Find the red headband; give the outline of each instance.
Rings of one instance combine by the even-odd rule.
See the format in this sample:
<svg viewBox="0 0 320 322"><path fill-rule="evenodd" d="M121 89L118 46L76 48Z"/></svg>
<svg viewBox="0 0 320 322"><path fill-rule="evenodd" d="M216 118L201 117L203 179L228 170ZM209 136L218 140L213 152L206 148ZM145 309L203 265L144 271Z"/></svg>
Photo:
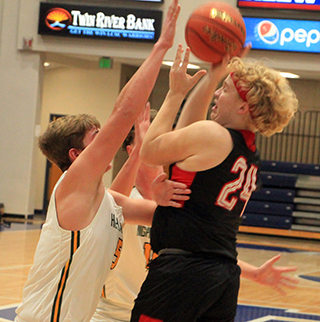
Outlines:
<svg viewBox="0 0 320 322"><path fill-rule="evenodd" d="M249 91L250 90L242 89L244 88L239 85L239 80L235 79L234 74L234 73L233 71L230 75L232 80L233 80L233 82L239 95L243 100L243 101L247 102L247 100L246 96Z"/></svg>

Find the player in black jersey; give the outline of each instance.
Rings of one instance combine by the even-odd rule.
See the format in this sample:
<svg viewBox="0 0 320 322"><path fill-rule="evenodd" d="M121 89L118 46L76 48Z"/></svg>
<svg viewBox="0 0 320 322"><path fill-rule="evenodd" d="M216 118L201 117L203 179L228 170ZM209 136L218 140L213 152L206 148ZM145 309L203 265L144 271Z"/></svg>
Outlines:
<svg viewBox="0 0 320 322"><path fill-rule="evenodd" d="M240 269L237 264L236 237L242 214L251 195L259 184L259 174L260 158L255 146L255 131L267 136L281 131L287 125L297 109L298 102L288 83L278 72L255 63L244 63L240 58L233 58L229 64L229 56L224 57L222 63L211 67L210 72L200 71L193 76L187 75L187 66L190 52L187 48L183 62L181 58L183 50L180 44L170 75L170 88L162 107L147 133L141 151L143 161L153 165L170 165L170 178L188 184L192 192L189 200L185 202L182 208L158 207L155 213L151 233L152 249L160 255L151 263L148 276L141 289L132 312L131 322L189 322L193 321L228 322L234 321L237 305ZM190 89L203 77L187 100L175 130L171 131L175 116L181 103ZM206 120L207 110L215 95L215 105L211 113L212 120ZM226 76L223 86L217 90L218 84Z"/></svg>

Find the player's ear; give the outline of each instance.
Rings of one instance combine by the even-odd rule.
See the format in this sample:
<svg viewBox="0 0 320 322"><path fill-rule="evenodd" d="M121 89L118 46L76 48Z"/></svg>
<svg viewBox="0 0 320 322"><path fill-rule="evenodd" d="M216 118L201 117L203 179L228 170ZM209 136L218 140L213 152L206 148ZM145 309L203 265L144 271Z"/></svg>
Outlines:
<svg viewBox="0 0 320 322"><path fill-rule="evenodd" d="M133 145L131 144L126 146L126 150L129 156L130 156L133 149Z"/></svg>
<svg viewBox="0 0 320 322"><path fill-rule="evenodd" d="M81 151L81 150L75 148L71 148L69 151L69 157L71 161L71 162L75 161L76 158L80 155Z"/></svg>
<svg viewBox="0 0 320 322"><path fill-rule="evenodd" d="M240 106L238 110L239 114L244 114L249 112L249 106L247 102L243 101L243 102Z"/></svg>

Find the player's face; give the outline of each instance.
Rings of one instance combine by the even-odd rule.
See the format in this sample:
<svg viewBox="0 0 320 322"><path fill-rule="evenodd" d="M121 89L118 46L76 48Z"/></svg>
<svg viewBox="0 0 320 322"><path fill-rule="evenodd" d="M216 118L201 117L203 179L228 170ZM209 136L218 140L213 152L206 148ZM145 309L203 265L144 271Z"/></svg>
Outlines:
<svg viewBox="0 0 320 322"><path fill-rule="evenodd" d="M223 126L227 126L232 121L235 116L235 112L240 105L243 104L243 100L240 97L238 93L230 75L225 79L222 87L215 91L215 98L214 102L215 104L212 108L211 115L211 119Z"/></svg>

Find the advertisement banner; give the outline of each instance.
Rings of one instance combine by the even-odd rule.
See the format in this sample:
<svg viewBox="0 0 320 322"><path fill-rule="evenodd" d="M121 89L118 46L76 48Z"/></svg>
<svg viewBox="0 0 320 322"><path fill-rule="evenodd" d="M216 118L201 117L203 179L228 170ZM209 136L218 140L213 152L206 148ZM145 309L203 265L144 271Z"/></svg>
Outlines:
<svg viewBox="0 0 320 322"><path fill-rule="evenodd" d="M156 43L160 35L162 23L162 11L154 10L147 10L123 8L115 8L64 4L44 3L40 3L40 9L38 30L38 34L65 37L87 38L109 40L132 41Z"/></svg>
<svg viewBox="0 0 320 322"><path fill-rule="evenodd" d="M257 18L249 17L244 17L247 33L246 42L252 42L252 49L272 50L279 51L305 52L310 53L320 53L320 21L304 20L276 19Z"/></svg>

